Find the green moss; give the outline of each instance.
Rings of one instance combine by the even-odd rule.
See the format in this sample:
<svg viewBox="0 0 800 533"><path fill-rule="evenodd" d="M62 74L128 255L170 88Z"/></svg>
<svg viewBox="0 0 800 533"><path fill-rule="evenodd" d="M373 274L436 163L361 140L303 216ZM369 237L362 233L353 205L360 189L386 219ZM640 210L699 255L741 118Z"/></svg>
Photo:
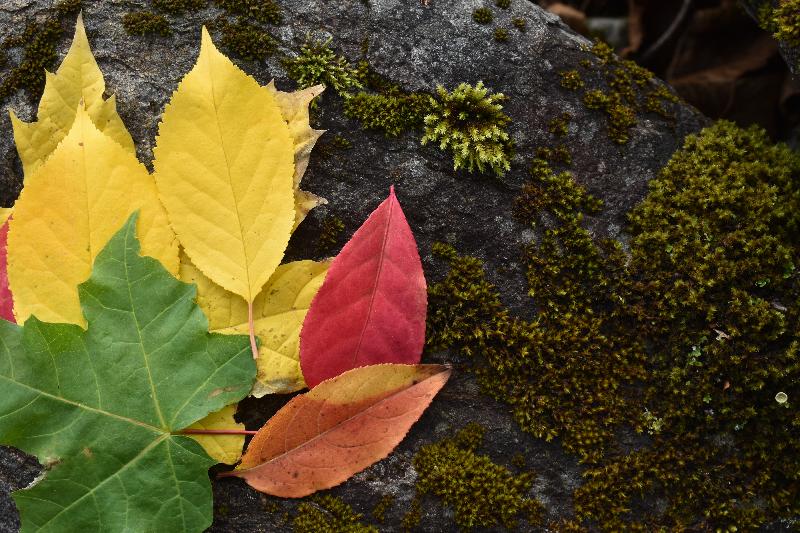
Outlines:
<svg viewBox="0 0 800 533"><path fill-rule="evenodd" d="M571 70L569 71L565 71L559 72L561 86L567 89L574 90L580 89L585 85L580 75L577 70Z"/></svg>
<svg viewBox="0 0 800 533"><path fill-rule="evenodd" d="M56 46L65 33L64 25L70 22L74 23L74 17L81 9L81 0L65 0L56 3L46 18L40 21L28 23L20 34L5 37L0 44L0 68L11 67L0 82L0 103L21 89L33 100L41 95L45 81L45 69L52 69L58 58ZM16 48L22 48L22 59L17 65L10 65L7 52Z"/></svg>
<svg viewBox="0 0 800 533"><path fill-rule="evenodd" d="M154 35L167 36L171 34L169 23L166 18L162 15L146 11L126 13L122 20L124 29L129 35L136 36Z"/></svg>
<svg viewBox="0 0 800 533"><path fill-rule="evenodd" d="M583 101L586 107L603 111L608 122L609 136L615 143L624 144L628 142L631 130L637 123L637 115L647 112L654 113L671 120L673 116L666 104L670 102L677 102L678 98L664 86L656 83L652 73L630 60L621 60L615 56L610 46L598 40L590 50L599 60L599 71L602 75L602 83L606 87L586 90L583 95ZM577 70L560 71L562 86L574 90L584 88L584 82ZM582 67L594 70L594 64L585 58L580 63Z"/></svg>
<svg viewBox="0 0 800 533"><path fill-rule="evenodd" d="M412 501L409 509L405 514L401 522L401 526L404 531L414 531L419 525L421 523L422 517L421 503L418 494Z"/></svg>
<svg viewBox="0 0 800 533"><path fill-rule="evenodd" d="M512 23L514 27L523 32L526 31L527 27L527 22L524 18L520 17L516 17L512 19Z"/></svg>
<svg viewBox="0 0 800 533"><path fill-rule="evenodd" d="M335 248L338 243L342 233L345 228L344 223L341 218L334 216L327 216L323 221L321 226L320 233L317 240L317 250L321 253L329 252Z"/></svg>
<svg viewBox="0 0 800 533"><path fill-rule="evenodd" d="M589 464L583 485L574 494L576 518L561 529L570 531L592 526L604 531L713 530L751 530L800 514L800 414L778 400L800 397L800 276L796 270L800 255L800 156L784 146L772 146L762 129L743 130L723 121L688 139L653 182L647 198L630 215L630 255L623 254L619 243L592 238L582 219L603 208L565 173L556 174L542 162L535 162L530 182L515 203L515 216L543 230L542 237L524 250L531 296L540 313L530 323L514 317L502 306L496 289L487 282L480 261L437 248L452 265L446 279L430 287L429 348L449 347L475 359L475 373L486 392L508 403L523 429L544 438L559 436L564 447ZM615 437L625 426L649 435L649 443L630 452L620 449ZM662 502L647 510L640 502Z"/></svg>
<svg viewBox="0 0 800 533"><path fill-rule="evenodd" d="M383 523L385 519L385 515L387 510L393 505L395 497L390 494L385 494L381 499L375 507L372 514L373 516L378 522Z"/></svg>
<svg viewBox="0 0 800 533"><path fill-rule="evenodd" d="M511 0L495 0L495 5L500 8L503 9L507 9L509 8L511 4Z"/></svg>
<svg viewBox="0 0 800 533"><path fill-rule="evenodd" d="M454 160L454 171L464 167L471 172L475 171L484 172L487 167L499 175L510 169L510 160L513 149L513 144L505 128L511 120L503 113L501 103L506 97L501 93L490 94L481 81L474 87L462 82L453 92L448 92L442 85L437 88L438 97L430 114L425 116L425 132L421 142L424 145L430 142L438 143L439 149L452 151Z"/></svg>
<svg viewBox="0 0 800 533"><path fill-rule="evenodd" d="M278 42L268 31L247 22L241 17L234 23L229 22L226 17L222 16L208 25L210 30L218 31L221 35L220 45L232 54L245 60L262 61L275 52Z"/></svg>
<svg viewBox="0 0 800 533"><path fill-rule="evenodd" d="M770 31L777 40L786 42L789 46L800 46L800 0L778 0L777 5L773 5L775 2L768 2L764 3L759 12L759 21L762 27L768 31Z"/></svg>
<svg viewBox="0 0 800 533"><path fill-rule="evenodd" d="M541 147L537 148L535 154L538 159L551 163L555 163L570 166L572 163L572 155L568 148L564 145L559 145L553 148L547 147Z"/></svg>
<svg viewBox="0 0 800 533"><path fill-rule="evenodd" d="M207 0L153 0L153 7L157 10L172 15L180 15L189 12L194 12L207 7Z"/></svg>
<svg viewBox="0 0 800 533"><path fill-rule="evenodd" d="M304 501L297 506L297 514L292 521L293 533L379 533L376 528L361 522L363 515L357 513L348 505L338 498L326 494L312 496L309 501Z"/></svg>
<svg viewBox="0 0 800 533"><path fill-rule="evenodd" d="M548 123L548 131L552 134L559 137L565 136L568 132L569 124L573 117L570 113L564 111L560 116L550 120Z"/></svg>
<svg viewBox="0 0 800 533"><path fill-rule="evenodd" d="M430 95L423 93L407 93L395 87L381 93L359 92L344 99L344 112L346 116L361 121L364 127L381 131L388 137L395 137L408 130L421 128L424 123L424 117L431 110L432 102Z"/></svg>
<svg viewBox="0 0 800 533"><path fill-rule="evenodd" d="M302 46L300 52L296 57L284 61L284 66L289 77L298 83L299 88L307 88L321 83L341 95L348 94L353 89L362 87L358 71L353 68L344 57L338 55L331 50L330 46L332 38L323 42L308 41Z"/></svg>
<svg viewBox="0 0 800 533"><path fill-rule="evenodd" d="M274 0L214 0L216 5L230 14L249 18L262 23L268 23L278 25L282 23L282 16L280 8Z"/></svg>
<svg viewBox="0 0 800 533"><path fill-rule="evenodd" d="M55 2L54 7L54 11L57 17L67 17L78 14L81 10L82 6L81 0L63 0Z"/></svg>
<svg viewBox="0 0 800 533"><path fill-rule="evenodd" d="M493 33L494 39L499 42L507 42L509 35L508 30L504 28L496 28Z"/></svg>
<svg viewBox="0 0 800 533"><path fill-rule="evenodd" d="M417 488L420 494L430 493L442 499L445 504L453 508L455 523L463 528L490 527L498 524L514 529L518 515L522 515L532 522L540 521L541 504L526 496L532 485L533 475L529 473L515 475L505 467L496 464L487 456L475 453L482 442L484 430L481 426L473 423L468 425L453 437L436 443L423 446L415 456L413 462L418 475Z"/></svg>
<svg viewBox="0 0 800 533"><path fill-rule="evenodd" d="M493 20L493 15L490 9L485 7L474 9L472 16L474 21L480 24L490 24Z"/></svg>

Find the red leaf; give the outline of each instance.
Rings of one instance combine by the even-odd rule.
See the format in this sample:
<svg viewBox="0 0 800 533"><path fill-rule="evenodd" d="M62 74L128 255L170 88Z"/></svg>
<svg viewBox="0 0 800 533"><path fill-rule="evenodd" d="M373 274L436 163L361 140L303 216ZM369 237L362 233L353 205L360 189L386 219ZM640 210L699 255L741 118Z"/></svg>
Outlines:
<svg viewBox="0 0 800 533"><path fill-rule="evenodd" d="M8 266L7 249L9 220L7 220L0 228L0 318L4 319L13 323L16 323L13 311L13 305L12 294L9 288L7 266Z"/></svg>
<svg viewBox="0 0 800 533"><path fill-rule="evenodd" d="M414 238L392 187L389 196L368 218L333 261L324 283L314 299L304 322L300 340L300 363L306 383L310 387L353 368L382 363L419 364L424 341L427 298L425 278Z"/></svg>
<svg viewBox="0 0 800 533"><path fill-rule="evenodd" d="M234 476L243 478L252 487L263 492L282 497L300 497L338 485L353 475L385 457L396 447L447 381L451 373L450 367L438 365L405 365L383 364L354 369L322 383L307 393L293 398L260 429L249 445L238 470L222 473L222 477Z"/></svg>

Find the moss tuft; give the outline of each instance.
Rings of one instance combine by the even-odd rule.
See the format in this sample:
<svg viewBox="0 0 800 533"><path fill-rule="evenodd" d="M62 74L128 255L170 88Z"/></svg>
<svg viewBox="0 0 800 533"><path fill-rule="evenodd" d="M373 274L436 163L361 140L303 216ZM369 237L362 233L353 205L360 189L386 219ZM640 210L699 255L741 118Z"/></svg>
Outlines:
<svg viewBox="0 0 800 533"><path fill-rule="evenodd" d="M511 4L511 0L495 0L495 5L500 8L503 9L507 9L509 8Z"/></svg>
<svg viewBox="0 0 800 533"><path fill-rule="evenodd" d="M577 70L571 70L569 71L565 71L559 72L561 86L567 89L574 90L580 89L585 85L580 75Z"/></svg>
<svg viewBox="0 0 800 533"><path fill-rule="evenodd" d="M523 32L526 31L527 27L527 22L524 18L520 17L516 17L512 19L512 23L514 27Z"/></svg>
<svg viewBox="0 0 800 533"><path fill-rule="evenodd" d="M474 21L480 24L490 24L493 20L493 15L490 9L485 7L481 7L483 8L478 8L473 11L472 17Z"/></svg>
<svg viewBox="0 0 800 533"><path fill-rule="evenodd" d="M167 36L172 33L167 19L162 15L146 11L140 11L125 14L122 21L124 29L129 35L136 36L154 35Z"/></svg>
<svg viewBox="0 0 800 533"><path fill-rule="evenodd" d="M362 84L359 80L359 73L348 62L345 58L334 53L330 48L331 38L323 42L308 41L302 46L298 56L284 61L284 66L289 77L298 83L299 88L307 88L321 83L341 95L348 94L352 89L361 88Z"/></svg>
<svg viewBox="0 0 800 533"><path fill-rule="evenodd" d="M438 97L430 114L425 116L425 133L421 141L423 145L432 142L438 143L440 150L449 150L453 153L454 169L465 168L472 173L475 169L482 173L489 168L499 175L510 169L510 160L514 145L505 129L511 119L503 113L501 103L506 97L501 93L489 94L488 89L479 81L475 87L465 83L460 84L453 92L448 92L442 85L437 88Z"/></svg>
<svg viewBox="0 0 800 533"><path fill-rule="evenodd" d="M345 228L344 223L341 218L334 216L327 216L322 223L320 233L317 240L317 248L320 253L324 253L332 251L338 243L342 233Z"/></svg>
<svg viewBox="0 0 800 533"><path fill-rule="evenodd" d="M408 130L421 128L424 123L424 117L431 110L432 102L430 95L423 93L405 93L396 86L384 92L378 93L359 92L344 99L344 112L346 116L359 120L365 128L381 130L387 137L395 137Z"/></svg>
<svg viewBox="0 0 800 533"><path fill-rule="evenodd" d="M278 25L282 24L282 16L280 8L274 0L214 0L216 5L230 14L237 15L255 20L262 23L268 23Z"/></svg>
<svg viewBox="0 0 800 533"><path fill-rule="evenodd" d="M472 422L451 438L423 446L414 457L413 464L418 474L417 489L420 494L430 493L442 499L445 504L453 508L455 523L463 528L490 527L498 524L514 529L518 515L524 515L530 522L539 522L542 507L540 503L526 496L532 485L533 475L529 473L515 475L505 467L494 463L489 457L475 453L482 442L484 429Z"/></svg>
<svg viewBox="0 0 800 533"><path fill-rule="evenodd" d="M493 33L494 39L499 42L504 42L508 41L509 35L508 30L504 28L496 28Z"/></svg>
<svg viewBox="0 0 800 533"><path fill-rule="evenodd" d="M305 501L299 504L296 510L298 514L293 518L292 523L294 533L379 533L375 527L361 522L363 515L355 512L351 507L338 498L327 494L321 495L311 496L310 501Z"/></svg>
<svg viewBox="0 0 800 533"><path fill-rule="evenodd" d="M559 117L552 119L548 122L548 131L552 134L558 137L562 137L568 134L568 130L569 124L573 117L570 113L564 111Z"/></svg>
<svg viewBox="0 0 800 533"><path fill-rule="evenodd" d="M387 510L393 505L395 497L390 494L385 494L380 500L373 510L372 516L379 522L383 523L385 519L385 515Z"/></svg>
<svg viewBox="0 0 800 533"><path fill-rule="evenodd" d="M241 17L234 23L229 22L226 17L220 16L213 23L209 24L209 28L221 33L220 45L234 55L246 60L257 61L262 61L275 52L278 43L274 37L267 31L247 22Z"/></svg>
<svg viewBox="0 0 800 533"><path fill-rule="evenodd" d="M158 11L172 15L180 15L189 12L195 12L204 8L207 7L207 0L153 0L153 7Z"/></svg>
<svg viewBox="0 0 800 533"><path fill-rule="evenodd" d="M761 26L768 31L770 31L777 40L782 41L791 46L800 46L800 0L778 0L777 5L773 6L774 2L765 2L759 12L759 21Z"/></svg>

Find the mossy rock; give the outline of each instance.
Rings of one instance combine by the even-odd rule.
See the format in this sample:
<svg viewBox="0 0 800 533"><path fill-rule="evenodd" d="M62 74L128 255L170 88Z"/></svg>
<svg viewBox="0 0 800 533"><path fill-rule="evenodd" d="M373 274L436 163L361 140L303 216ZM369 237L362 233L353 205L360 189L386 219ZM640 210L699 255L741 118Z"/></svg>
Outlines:
<svg viewBox="0 0 800 533"><path fill-rule="evenodd" d="M800 0L739 0L751 16L755 19L762 28L772 34L778 42L780 52L791 72L795 76L800 75Z"/></svg>
<svg viewBox="0 0 800 533"><path fill-rule="evenodd" d="M199 46L201 24L224 17L257 27L275 41L268 53L248 55L246 46L236 61L264 85L274 77L280 90L295 88L285 71L286 59L297 56L305 42L330 42L331 49L354 66L364 59L374 73L403 94L435 94L439 84L451 92L462 83L479 83L504 96L503 111L511 120L506 126L514 145L511 167L501 179L493 172L453 171L453 156L431 143L421 146L422 124L408 120L396 136L365 128L361 121L347 117L343 97L329 88L314 111L315 127L328 130L313 153L303 188L329 199L329 205L315 209L294 236L286 259L318 258L335 252L394 186L419 244L428 282L443 280L449 266L432 255L434 242L448 242L462 253L482 259L502 305L515 315L530 320L537 312L527 293L525 246L541 234L512 215L514 200L530 177L528 167L537 154L552 154L553 166L563 171L566 161L576 181L604 204L603 210L584 216L591 235L625 239L626 215L647 195L648 185L688 135L708 122L688 105L667 103L671 118L645 111L638 113L624 145L611 140L605 112L584 105L583 91L609 89L601 70L582 76L582 91L564 89L559 72L585 69L598 62L590 43L529 2L513 1L506 10L485 1L494 16L491 25L473 21L474 5L454 0L434 0L424 3L396 0L275 0L282 15L263 22L222 8L228 3L213 1L180 14L165 13L172 34L156 38L127 35L121 21L127 12L156 10L149 0L130 0L124 3L86 2L83 9L88 34L111 93L117 93L118 107L137 144L140 160L150 163L159 116L180 78L193 66ZM419 531L450 531L456 528L452 509L430 492L416 499L414 457L422 447L452 437L471 422L479 422L486 428L484 441L474 455L491 459L497 469L478 459L491 472L532 473L525 496L543 506L531 523L525 513L514 517L517 530L542 530L536 520L559 521L573 516L572 493L582 482L579 456L521 430L508 406L483 394L471 369L470 359L457 351L427 351L424 360L456 363L456 374L397 450L387 458L330 492L355 510L352 515L330 500L324 500L336 513L315 502L314 524L328 514L340 521L362 515L358 520L384 531L400 531L405 517L418 505ZM300 502L263 497L238 480L213 481L216 515L212 531L286 531L294 524ZM0 531L16 531L19 521L7 492L27 485L37 473L35 464L14 450L1 449L0 458ZM23 181L7 118L3 119L0 140L0 203L11 205ZM11 35L48 11L51 0L11 0L0 14L0 35ZM260 426L287 398L244 401L239 413L251 429ZM24 120L32 120L35 108L29 95L19 91L4 101ZM341 218L345 230L332 246L320 246L320 230ZM66 52L70 31L54 43L60 58ZM392 504L381 506L382 523L374 519L373 510L390 496ZM494 37L496 28L508 29L508 39L498 43ZM5 77L16 59L12 52L0 75ZM666 90L659 80L650 80L646 87Z"/></svg>

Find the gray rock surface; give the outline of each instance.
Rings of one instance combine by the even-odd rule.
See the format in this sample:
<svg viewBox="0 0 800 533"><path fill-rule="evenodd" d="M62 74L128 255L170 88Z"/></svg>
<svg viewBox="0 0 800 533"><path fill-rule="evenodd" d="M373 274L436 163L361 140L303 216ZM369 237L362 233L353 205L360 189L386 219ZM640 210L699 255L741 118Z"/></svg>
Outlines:
<svg viewBox="0 0 800 533"><path fill-rule="evenodd" d="M492 280L499 285L508 304L518 313L530 315L518 249L532 234L510 217L515 188L525 181L527 164L537 147L555 144L546 123L567 110L573 117L565 141L573 153L575 178L606 203L604 214L590 222L597 234L620 236L627 211L645 196L647 185L688 133L699 129L706 121L690 106L675 105L676 120L673 124L654 115L642 115L626 147L610 142L602 113L585 109L578 94L560 87L558 71L575 68L580 60L593 56L580 48L587 43L555 18L526 1L516 0L504 11L487 2L496 15L492 25L476 25L471 11L485 4L479 0L430 0L426 6L415 0L341 0L279 0L285 23L273 30L287 55L294 55L308 36L333 37L333 48L354 62L360 59L363 40L369 38L368 61L377 72L408 90L433 91L438 83L453 89L459 82L483 82L509 97L504 109L512 119L510 130L517 147L512 169L502 184L491 176L452 171L452 158L431 145L420 147L418 132L390 140L343 116L339 96L325 93L317 126L329 130L326 138L338 134L353 142L353 148L324 155L325 136L313 156L303 187L328 199L331 204L315 211L291 240L289 258L317 258L316 239L323 217L333 214L344 219L348 237L384 197L393 183L418 241L429 283L442 278L444 265L430 256L432 242L445 241L455 244L460 251L486 259ZM538 477L533 490L553 520L571 514L570 493L580 482L580 466L555 443L545 443L519 431L504 406L481 395L469 371L461 368L394 454L332 491L366 516L385 493L397 495L381 530L396 531L414 493L411 456L423 444L448 436L471 420L487 426L486 452L503 464L520 451ZM143 0L84 1L84 17L93 48L105 75L109 91L117 94L119 109L137 144L141 161L150 162L159 116L181 77L191 68L199 48L200 24L220 13L215 7L173 19L172 37L130 37L120 23L125 12L150 6ZM267 511L264 497L237 480L214 481L215 511L214 531L284 531L287 527L280 516L297 503L278 500L279 512ZM0 448L0 532L16 531L19 521L8 491L26 486L38 472L34 461L13 450ZM22 180L7 116L0 117L0 179L3 205L11 204ZM50 0L6 0L0 8L0 35L12 34L50 7ZM280 89L293 89L276 56L262 63L239 61L240 66L263 84L274 77ZM239 411L249 428L258 428L286 399L246 400ZM450 510L426 500L421 528L425 531L454 530ZM25 120L33 119L35 107L21 94L6 102ZM509 27L510 41L501 44L491 37L494 27ZM523 33L512 28L511 17L525 17L528 29ZM450 354L425 354L426 361L451 361ZM69 45L66 38L58 46L61 58Z"/></svg>

